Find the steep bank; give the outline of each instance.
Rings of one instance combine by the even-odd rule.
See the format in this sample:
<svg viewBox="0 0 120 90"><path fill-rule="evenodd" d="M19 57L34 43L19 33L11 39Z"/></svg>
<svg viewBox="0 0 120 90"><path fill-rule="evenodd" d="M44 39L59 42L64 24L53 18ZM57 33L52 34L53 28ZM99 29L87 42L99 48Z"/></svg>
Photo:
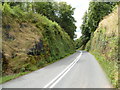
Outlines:
<svg viewBox="0 0 120 90"><path fill-rule="evenodd" d="M3 48L2 52L3 56L3 75L8 75L16 73L28 71L32 71L44 66L55 61L56 60L62 58L67 55L75 51L74 46L73 40L71 40L67 33L55 22L53 22L45 17L40 15L41 14L36 14L31 12L27 13L22 11L17 7L16 7L12 9L7 5L5 5L3 11L2 20L3 40Z"/></svg>
<svg viewBox="0 0 120 90"><path fill-rule="evenodd" d="M110 79L110 80L114 87L118 87L118 64L117 66L118 58L118 38L119 40L118 35L119 37L118 31L119 23L118 18L120 18L120 16L118 14L118 7L117 9L112 12L112 13L105 17L104 18L99 24L98 28L97 29L94 33L94 34L87 44L86 46L86 50L92 52L98 60L105 70L107 74Z"/></svg>

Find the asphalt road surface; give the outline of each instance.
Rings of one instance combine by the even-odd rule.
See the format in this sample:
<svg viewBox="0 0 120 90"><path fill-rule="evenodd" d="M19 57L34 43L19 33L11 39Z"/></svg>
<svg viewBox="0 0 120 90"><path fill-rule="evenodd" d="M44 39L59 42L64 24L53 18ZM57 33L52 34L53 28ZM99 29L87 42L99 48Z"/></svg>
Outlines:
<svg viewBox="0 0 120 90"><path fill-rule="evenodd" d="M15 79L3 84L2 85L3 88L110 88L112 87L105 74L103 70L99 64L94 57L94 56L87 52L83 51L77 51L77 52L61 60L54 63L43 68L26 75L20 77L16 79Z"/></svg>

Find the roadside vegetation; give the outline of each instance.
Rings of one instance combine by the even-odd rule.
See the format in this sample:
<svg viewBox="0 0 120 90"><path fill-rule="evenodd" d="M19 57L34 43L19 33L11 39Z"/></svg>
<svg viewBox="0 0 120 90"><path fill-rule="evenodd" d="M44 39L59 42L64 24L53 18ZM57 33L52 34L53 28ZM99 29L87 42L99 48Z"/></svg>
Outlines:
<svg viewBox="0 0 120 90"><path fill-rule="evenodd" d="M98 52L94 51L90 51L90 53L94 55L96 59L96 61L97 59L99 63L107 75L109 80L113 86L114 88L118 88L118 65L117 61L112 60L108 60L102 55Z"/></svg>
<svg viewBox="0 0 120 90"><path fill-rule="evenodd" d="M103 21L103 18L107 15L108 15L112 12L115 7L117 3L115 2L91 2L90 1L89 6L87 13L86 11L83 17L83 22L80 28L81 28L82 32L81 30L82 35L76 42L76 48L79 48L84 50L86 46L86 45L90 40L93 36L94 33L98 27L99 24L102 19Z"/></svg>
<svg viewBox="0 0 120 90"><path fill-rule="evenodd" d="M11 75L7 75L7 76L0 77L0 84L3 83L4 83L13 79L18 78L18 77L29 73L30 72L22 72L20 73Z"/></svg>
<svg viewBox="0 0 120 90"><path fill-rule="evenodd" d="M75 52L75 45L73 40L75 28L76 28L74 24L75 20L72 16L74 12L74 10L71 6L66 4L67 3L60 3L44 2L32 3L26 2L28 3L13 2L10 2L6 3L2 3L2 31L3 31L2 35L3 39L2 60L3 65L2 66L2 75L0 79L2 78L2 80L0 83L3 83L10 80L33 71L41 68L58 60ZM70 32L66 31L70 28L68 27L63 28L64 26L62 25L68 25L69 23L73 24L73 31ZM66 18L66 22L64 21L64 24L60 23L63 21L60 22L61 18ZM56 8L53 9L52 5L56 5ZM56 17L56 20L53 20L54 17ZM65 7L61 7L62 4ZM67 22L68 19L69 22Z"/></svg>
<svg viewBox="0 0 120 90"><path fill-rule="evenodd" d="M75 36L74 32L76 31L75 20L73 16L75 8L72 8L71 6L64 2L56 3L58 2L23 2L25 3L19 2L3 2L0 10L2 10L2 52L0 52L2 55L2 75L0 78L0 83L4 83L5 82L26 74L46 66L59 60L75 52L75 49L85 50L90 52L94 55L105 71L110 81L114 87L118 88L118 33L118 29L119 23L118 23L120 19L118 20L118 7L119 3L115 2L90 2L88 11L85 14L83 18L83 24L81 25L82 35L80 38L75 41L73 40Z"/></svg>
<svg viewBox="0 0 120 90"><path fill-rule="evenodd" d="M118 48L119 42L118 44L119 36L118 32L119 22L120 22L118 18L120 18L118 14L118 11L119 3L115 2L90 2L90 3L89 7L88 12L86 12L83 18L83 24L81 25L82 35L77 41L76 39L76 48L88 51L95 56L98 61L105 71L109 79L113 86L113 87L118 88L118 55Z"/></svg>

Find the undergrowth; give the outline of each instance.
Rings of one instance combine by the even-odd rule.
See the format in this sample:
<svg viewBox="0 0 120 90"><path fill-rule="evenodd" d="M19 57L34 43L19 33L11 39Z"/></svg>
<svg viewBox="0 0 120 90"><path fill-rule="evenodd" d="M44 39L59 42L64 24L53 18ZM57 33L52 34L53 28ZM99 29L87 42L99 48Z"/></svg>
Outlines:
<svg viewBox="0 0 120 90"><path fill-rule="evenodd" d="M117 61L107 60L106 60L104 56L97 52L91 51L91 55L92 53L95 57L97 61L98 59L98 61L103 68L107 75L109 79L109 80L113 86L114 88L118 88L118 66Z"/></svg>
<svg viewBox="0 0 120 90"><path fill-rule="evenodd" d="M18 7L11 8L8 4L4 4L4 5L2 8L2 15L3 15L2 19L3 39L3 73L3 82L7 81L20 76L24 74L19 74L22 73L27 72L31 72L41 68L45 66L63 58L68 55L69 55L75 51L74 41L70 39L69 35L55 22L53 22L46 17L41 15L37 13L29 12L25 12L23 11Z"/></svg>

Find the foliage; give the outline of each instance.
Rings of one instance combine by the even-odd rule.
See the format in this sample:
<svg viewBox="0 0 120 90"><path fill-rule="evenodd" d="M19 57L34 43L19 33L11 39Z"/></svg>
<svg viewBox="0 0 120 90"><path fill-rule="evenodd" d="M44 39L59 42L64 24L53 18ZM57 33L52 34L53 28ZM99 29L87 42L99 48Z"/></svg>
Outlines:
<svg viewBox="0 0 120 90"><path fill-rule="evenodd" d="M7 81L9 81L18 77L29 73L30 72L22 72L17 74L11 75L0 77L0 84L5 83Z"/></svg>
<svg viewBox="0 0 120 90"><path fill-rule="evenodd" d="M73 16L71 16L75 13L74 12L75 9L71 7L72 6L65 4L67 3L62 2L60 3L59 4L59 8L57 12L58 12L60 13L56 13L59 15L57 19L55 21L66 31L71 38L72 40L74 37L74 33L76 30L75 22L76 22Z"/></svg>
<svg viewBox="0 0 120 90"><path fill-rule="evenodd" d="M76 27L74 23L75 23L75 20L72 15L74 14L74 8L73 8L69 5L68 5L64 2L57 3L55 2L36 2L38 3L34 3L35 8L34 6L36 12L41 14L45 16L48 16L46 17L53 21L57 22L65 31L66 32L68 33L73 40L74 37L74 33L76 29Z"/></svg>
<svg viewBox="0 0 120 90"><path fill-rule="evenodd" d="M58 23L63 29L64 30L66 31L71 38L72 40L74 37L74 33L76 29L75 22L75 20L73 16L74 12L74 8L73 8L69 5L68 5L64 2L56 3L58 2L27 2L23 3L19 2L11 2L6 5L10 4L8 5L12 8L13 8L17 6L22 10L26 12L29 12L38 13L42 15L47 17L49 19L53 21Z"/></svg>
<svg viewBox="0 0 120 90"><path fill-rule="evenodd" d="M83 44L85 48L86 43L90 40L91 37L92 39L93 34L97 28L99 23L103 18L105 16L111 13L113 9L117 3L115 2L90 2L88 11L86 12L85 13L83 19L83 23L80 28L81 28L82 32L81 43L82 46ZM80 45L79 47L81 47Z"/></svg>
<svg viewBox="0 0 120 90"><path fill-rule="evenodd" d="M110 2L91 2L89 8L88 12L86 12L83 18L83 23L81 27L82 31L82 36L76 42L76 47L81 49L85 49L85 50L90 52L94 55L101 65L105 71L111 82L114 87L114 88L118 88L118 67L119 67L117 63L118 63L118 42L119 40L118 31L119 23L118 25L119 20L118 13L118 5L117 7L116 3Z"/></svg>
<svg viewBox="0 0 120 90"><path fill-rule="evenodd" d="M88 42L85 48L91 52L95 55L97 60L99 60L100 63L105 70L107 74L107 75L110 79L111 82L116 89L118 86L118 66L119 68L118 64L119 58L118 52L119 54L118 49L118 40L119 42L118 27L119 27L118 20L119 16L118 15L118 6L112 13L105 17L104 18L100 23L99 26L94 33L94 35Z"/></svg>
<svg viewBox="0 0 120 90"><path fill-rule="evenodd" d="M11 5L7 3L4 3L2 7L3 7L3 16L2 18L3 22L2 23L3 35L3 75L8 75L16 73L29 71L33 71L37 69L41 68L62 58L69 54L74 52L75 50L74 42L73 41L67 33L61 28L59 24L48 19L47 17L37 13L31 12L27 12L22 10L18 5L13 6L9 6Z"/></svg>
<svg viewBox="0 0 120 90"><path fill-rule="evenodd" d="M118 66L116 61L109 60L105 60L107 59L101 54L99 53L101 52L95 51L91 51L91 52L95 57L97 61L98 59L98 61L103 68L107 75L114 88L118 88Z"/></svg>

